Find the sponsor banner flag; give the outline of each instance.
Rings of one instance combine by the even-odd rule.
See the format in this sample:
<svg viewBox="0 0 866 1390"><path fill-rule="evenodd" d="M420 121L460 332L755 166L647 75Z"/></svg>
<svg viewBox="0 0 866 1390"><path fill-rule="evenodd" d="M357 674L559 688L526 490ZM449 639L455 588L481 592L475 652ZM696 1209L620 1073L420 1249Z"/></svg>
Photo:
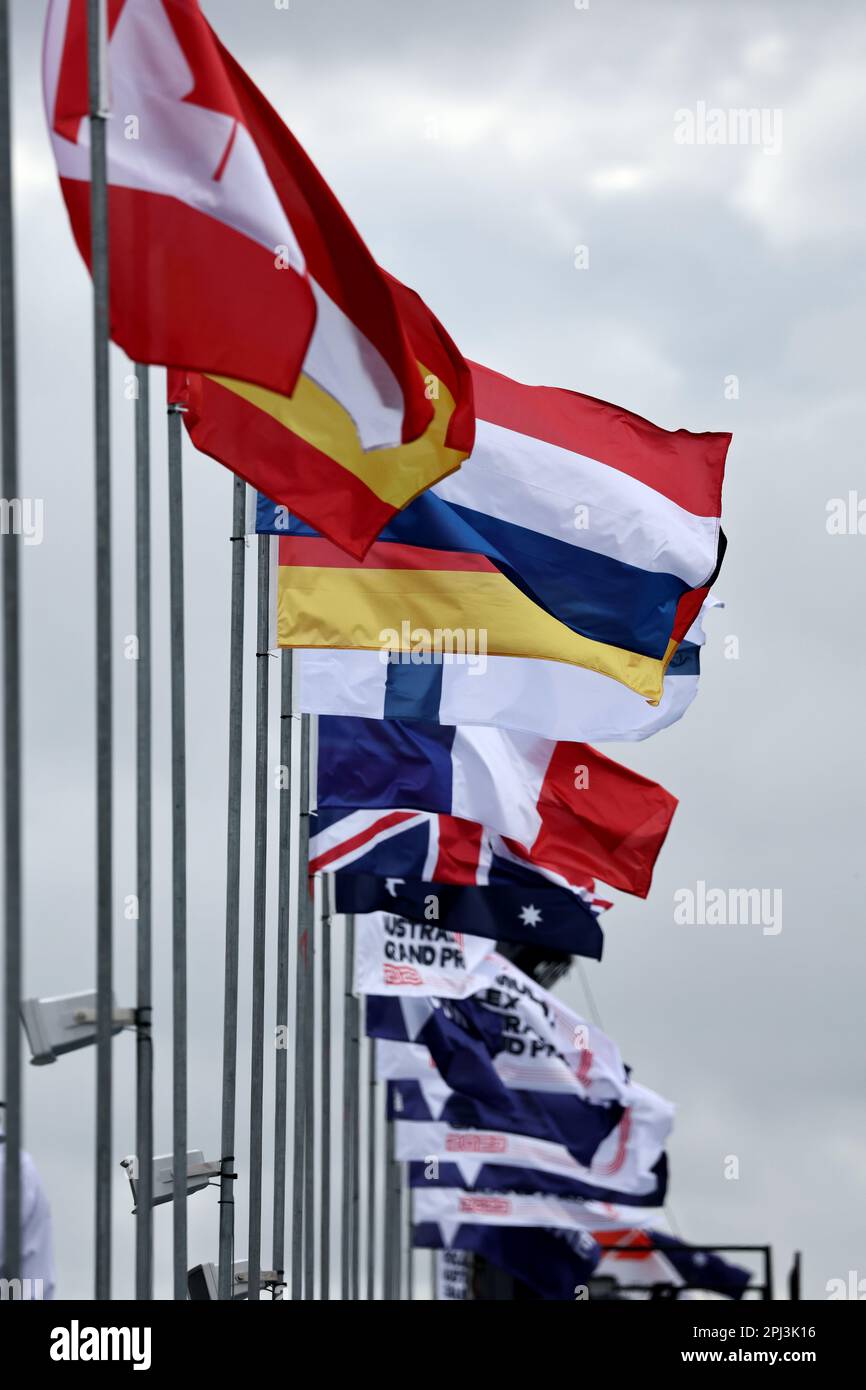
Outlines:
<svg viewBox="0 0 866 1390"><path fill-rule="evenodd" d="M415 809L475 821L500 834L516 856L554 871L574 882L580 875L597 876L615 888L646 897L654 869L678 800L657 783L606 757L588 744L557 742L486 726L454 727L413 722L328 717L320 719L318 754L318 806L325 812L346 814L350 809Z"/></svg>
<svg viewBox="0 0 866 1390"><path fill-rule="evenodd" d="M529 1287L542 1299L570 1302L585 1294L588 1282L598 1262L600 1252L596 1242L584 1232L577 1233L464 1224L451 1233L451 1243L445 1243L440 1226L434 1222L423 1222L413 1225L413 1245L417 1248L473 1252Z"/></svg>
<svg viewBox="0 0 866 1390"><path fill-rule="evenodd" d="M667 1186L667 1161L664 1155L658 1161L651 1176L652 1186L645 1197L636 1197L621 1191L613 1185L606 1187L600 1184L571 1178L530 1167L510 1167L504 1164L482 1164L471 1181L466 1178L459 1164L443 1160L428 1159L410 1162L406 1167L409 1187L432 1187L458 1188L478 1192L513 1192L525 1194L549 1194L595 1200L610 1200L622 1205L657 1207L665 1201ZM411 1122L400 1121L412 1129L419 1126Z"/></svg>
<svg viewBox="0 0 866 1390"><path fill-rule="evenodd" d="M562 1145L504 1131L457 1130L440 1121L396 1123L396 1157L408 1162L438 1161L442 1183L446 1168L459 1173L461 1179L449 1185L484 1189L492 1180L492 1171L501 1167L511 1182L520 1170L527 1170L529 1183L549 1179L581 1189L575 1195L610 1199L636 1205L662 1205L668 1180L665 1147L673 1123L673 1105L651 1091L633 1083L629 1102L619 1123L599 1147L588 1168L580 1165ZM416 1077L422 1089L430 1083L430 1076ZM408 1045L379 1043L378 1047L402 1048ZM562 1190L566 1188L521 1188L515 1190Z"/></svg>
<svg viewBox="0 0 866 1390"><path fill-rule="evenodd" d="M113 118L107 122L111 334L131 358L194 374L172 383L172 399L187 400L195 442L360 556L388 518L429 483L457 467L474 440L472 385L468 367L424 304L380 269L326 183L274 110L218 39L194 0L111 0L108 8L107 99ZM86 263L91 257L87 8L85 0L51 0L46 23L43 65L45 106L51 143L75 240Z"/></svg>
<svg viewBox="0 0 866 1390"><path fill-rule="evenodd" d="M627 1229L620 1230L599 1230L595 1237L603 1252L597 1273L614 1277L623 1287L672 1286L712 1292L736 1300L740 1300L751 1278L750 1271L727 1260L715 1253L691 1246L666 1233L655 1230Z"/></svg>
<svg viewBox="0 0 866 1390"><path fill-rule="evenodd" d="M298 519L275 517L263 498L259 519L263 531L284 531L280 543L279 638L281 645L414 652L448 648L489 654L561 661L614 678L655 704L661 699L666 667L698 614L719 565L721 486L730 435L665 431L617 407L566 391L525 386L472 364L476 433L473 451L458 473L441 481L393 519L361 564L352 566Z"/></svg>
<svg viewBox="0 0 866 1390"><path fill-rule="evenodd" d="M363 810L345 813L321 811L311 821L310 872L373 873L386 880L386 889L412 879L453 884L512 887L536 891L556 885L577 896L597 914L612 905L596 896L591 875L574 871L572 879L517 852L503 837L477 823L427 812Z"/></svg>
<svg viewBox="0 0 866 1390"><path fill-rule="evenodd" d="M594 743L641 741L678 721L693 702L698 690L701 650L706 640L701 620L708 609L723 606L711 595L669 663L660 702L654 708L632 690L594 671L558 662L476 653L463 657L446 653L429 657L355 650L306 649L298 653L298 704L301 711L323 715L428 721L448 725L493 725L553 739Z"/></svg>
<svg viewBox="0 0 866 1390"><path fill-rule="evenodd" d="M390 878L349 871L336 873L336 911L346 913L390 911L413 922L433 922L450 931L464 932L495 941L506 941L547 948L597 960L602 958L603 936L598 918L600 909L573 892L548 885L542 887L510 886L465 886Z"/></svg>
<svg viewBox="0 0 866 1390"><path fill-rule="evenodd" d="M430 1222L439 1226L445 1244L451 1245L457 1228L465 1224L590 1232L597 1241L600 1232L621 1230L625 1227L640 1227L661 1215L658 1211L630 1208L626 1211L611 1203L589 1201L546 1194L537 1195L468 1193L462 1189L413 1188L413 1219L416 1224Z"/></svg>
<svg viewBox="0 0 866 1390"><path fill-rule="evenodd" d="M490 971L477 972L492 949L488 940L445 930L435 925L410 922L392 914L378 912L356 916L354 990L358 994L458 997L476 990L486 984Z"/></svg>
<svg viewBox="0 0 866 1390"><path fill-rule="evenodd" d="M473 1264L471 1252L454 1249L449 1250L436 1250L435 1255L435 1297L437 1301L466 1301L472 1299L472 1278Z"/></svg>
<svg viewBox="0 0 866 1390"><path fill-rule="evenodd" d="M591 1104L574 1095L565 1096L503 1087L492 1074L487 1100L452 1089L439 1098L435 1088L412 1080L390 1081L387 1088L387 1111L389 1119L426 1122L434 1119L461 1129L498 1130L540 1138L565 1147L585 1167L591 1163L599 1147L620 1121L623 1109L616 1104L601 1105ZM427 1107L431 1096L435 1111Z"/></svg>
<svg viewBox="0 0 866 1390"><path fill-rule="evenodd" d="M495 951L478 964L475 994L440 1002L434 999L368 996L366 1018L369 1036L426 1044L445 1080L452 1065L461 1066L461 1048L471 1050L484 1076L490 1066L504 1084L529 1089L576 1094L600 1104L613 1100L628 1103L630 1080L618 1046L603 1031L580 1016Z"/></svg>

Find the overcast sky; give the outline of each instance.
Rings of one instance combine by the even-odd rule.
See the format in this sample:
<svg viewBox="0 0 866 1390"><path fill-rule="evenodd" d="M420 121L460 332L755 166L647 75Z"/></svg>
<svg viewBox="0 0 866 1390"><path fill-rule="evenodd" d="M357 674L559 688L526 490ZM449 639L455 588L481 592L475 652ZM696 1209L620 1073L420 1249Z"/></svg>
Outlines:
<svg viewBox="0 0 866 1390"><path fill-rule="evenodd" d="M803 1250L806 1295L822 1298L828 1279L866 1276L863 990L863 615L866 536L827 534L827 501L866 489L862 376L866 15L858 0L731 0L723 6L630 0L464 1L411 6L391 0L204 0L208 18L303 142L383 265L423 294L467 355L524 381L569 387L619 403L669 428L733 430L723 511L730 544L718 591L727 607L710 617L700 696L681 724L643 745L604 749L664 783L681 801L647 902L619 898L606 923L605 961L587 968L603 1022L642 1081L677 1102L670 1198L680 1234L693 1241L773 1244L780 1283L795 1247ZM38 63L45 3L17 0L13 12L23 494L45 499L45 543L23 548L27 993L41 996L91 987L94 976L93 580L90 283L73 245L43 124ZM190 993L190 1145L218 1157L224 883L230 475L187 447ZM27 1073L26 1141L44 1176L54 1208L60 1295L90 1297L92 1286L93 1051ZM134 1002L134 927L123 919L123 896L135 891L133 777L134 666L123 658L123 637L135 631L132 577L132 407L124 397L125 358L113 354L115 570L117 999ZM166 502L161 373L154 372L155 675L157 1152L170 1150L169 840ZM780 889L783 929L674 925L673 893L700 880L719 887ZM676 143L675 112L706 107L766 109L773 147ZM133 1151L133 1039L116 1039L116 1158ZM132 1204L119 1166L115 1194L115 1292L132 1291ZM217 1195L203 1192L190 1201L190 1264L216 1257ZM170 1209L157 1214L159 1290L168 1294ZM242 1075L247 1071L249 977L242 971ZM238 1257L245 1256L246 1185L238 1182ZM245 862L243 933L250 934L251 879ZM572 977L561 992L582 1010L581 985ZM577 246L588 247L589 268L575 269ZM739 1178L724 1177L729 1156L739 1159Z"/></svg>

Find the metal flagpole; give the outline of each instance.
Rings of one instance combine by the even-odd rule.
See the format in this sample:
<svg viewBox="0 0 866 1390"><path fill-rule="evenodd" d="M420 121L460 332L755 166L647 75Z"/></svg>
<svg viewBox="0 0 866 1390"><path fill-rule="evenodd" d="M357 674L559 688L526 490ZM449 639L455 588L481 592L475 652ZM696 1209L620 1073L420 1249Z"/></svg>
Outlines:
<svg viewBox="0 0 866 1390"><path fill-rule="evenodd" d="M385 1131L385 1163L383 1249L383 1273L384 1281L383 1296L386 1301L394 1301L398 1296L398 1286L395 1280L395 1231L396 1217L394 1197L394 1161L392 1156L394 1140L394 1121L386 1112Z"/></svg>
<svg viewBox="0 0 866 1390"><path fill-rule="evenodd" d="M300 721L300 742L298 766L299 797L297 915L294 1106L293 1170L292 1177L292 1262L291 1299L303 1299L304 1251L304 1178L307 1114L306 1015L307 1004L312 992L312 955L309 935L312 907L308 884L310 777L309 715L303 714Z"/></svg>
<svg viewBox="0 0 866 1390"><path fill-rule="evenodd" d="M90 123L91 227L91 252L93 289L94 377L96 649L96 892L96 973L97 981L96 1068L95 1239L96 1251L95 1296L100 1302L110 1299L111 1278L112 1077L113 893L112 831L112 626L111 493L109 394L109 270L107 162L106 33L103 0L88 0L88 88Z"/></svg>
<svg viewBox="0 0 866 1390"><path fill-rule="evenodd" d="M330 1048L331 1018L331 944L333 895L330 875L322 876L321 961L321 1128L320 1239L320 1298L327 1302L330 1297L331 1188L331 1071Z"/></svg>
<svg viewBox="0 0 866 1390"><path fill-rule="evenodd" d="M375 1296L376 1220L376 1201L377 1097L375 1063L375 1041L369 1037L367 1041L368 1077L367 1100L367 1253L366 1296L368 1301L373 1301Z"/></svg>
<svg viewBox="0 0 866 1390"><path fill-rule="evenodd" d="M406 1295L409 1302L414 1301L414 1259L412 1221L412 1191L407 1182L404 1186L404 1197L406 1248Z"/></svg>
<svg viewBox="0 0 866 1390"><path fill-rule="evenodd" d="M233 497L229 717L226 911L220 1191L218 1292L221 1300L231 1299L234 1250L234 1199L233 1195L236 1100L239 922L243 712L243 659L246 484L239 478L234 478Z"/></svg>
<svg viewBox="0 0 866 1390"><path fill-rule="evenodd" d="M402 1301L402 1199L401 1166L394 1156L395 1144L394 1125L392 1121L390 1126L391 1156L391 1179L393 1186L392 1251L393 1267L393 1299Z"/></svg>
<svg viewBox="0 0 866 1390"><path fill-rule="evenodd" d="M136 1150L138 1161L138 1191L136 1225L136 1298L142 1301L153 1298L152 1258L153 1254L152 1167L153 1145L152 956L151 914L152 851L151 581L149 390L148 367L136 364L135 447L136 622L138 649L136 680L136 804L138 926L136 962Z"/></svg>
<svg viewBox="0 0 866 1390"><path fill-rule="evenodd" d="M7 1279L22 1278L21 1235L20 1153L22 1140L22 1103L20 1013L22 970L22 801L19 542L15 535L7 535L2 546L4 695L3 724L4 781L4 1090L6 1106L6 1153L3 1201L5 1244L3 1274ZM0 355L0 389L2 393L2 496L13 506L18 498L18 431L15 290L11 152L11 97L8 0L0 0Z"/></svg>
<svg viewBox="0 0 866 1390"><path fill-rule="evenodd" d="M316 915L313 885L307 895L308 906L307 941L308 968L307 973L308 990L305 1005L304 1028L304 1063L306 1071L306 1106L304 1140L304 1277L305 1299L314 1300L315 1264L315 1063L316 1040L315 1031ZM312 761L309 781L312 788ZM306 819L309 825L309 809Z"/></svg>
<svg viewBox="0 0 866 1390"><path fill-rule="evenodd" d="M264 1058L265 959L266 937L268 770L270 537L262 534L258 542L256 738L255 749L254 876L250 1106L250 1159L248 1266L248 1297L251 1302L260 1298Z"/></svg>
<svg viewBox="0 0 866 1390"><path fill-rule="evenodd" d="M353 991L354 931L354 917L352 917L352 949L347 960L347 985L349 992L347 1003L350 1011L351 1025L351 1052L349 1060L351 1091L351 1202L350 1208L351 1224L350 1244L351 1258L351 1298L357 1302L360 1297L360 1057L359 1016L358 1000Z"/></svg>
<svg viewBox="0 0 866 1390"><path fill-rule="evenodd" d="M288 1007L290 960L291 765L292 751L292 652L284 650L281 654L280 777L279 843L278 852L278 894L275 1065L273 1245L273 1264L277 1280L276 1297L281 1297L285 1271L288 1055Z"/></svg>
<svg viewBox="0 0 866 1390"><path fill-rule="evenodd" d="M187 963L185 667L183 531L181 409L171 402L168 407L169 578L170 588L172 813L172 933L173 1169L173 1240L174 1300L187 1299Z"/></svg>
<svg viewBox="0 0 866 1390"><path fill-rule="evenodd" d="M346 915L345 922L343 1049L343 1153L341 1211L341 1298L348 1301L353 1295L352 1271L355 1259L353 1239L353 1175L356 1159L356 1138L353 1117L355 1094L353 1087L354 1071L352 1063L353 1013L352 975L354 956L355 924L353 915Z"/></svg>

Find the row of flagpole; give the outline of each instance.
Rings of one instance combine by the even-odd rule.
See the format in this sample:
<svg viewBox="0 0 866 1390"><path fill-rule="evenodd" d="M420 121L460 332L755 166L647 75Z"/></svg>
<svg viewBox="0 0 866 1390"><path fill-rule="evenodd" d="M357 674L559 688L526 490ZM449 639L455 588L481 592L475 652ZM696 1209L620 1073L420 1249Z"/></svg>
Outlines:
<svg viewBox="0 0 866 1390"><path fill-rule="evenodd" d="M377 1265L382 1271L382 1297L400 1298L406 1234L399 1168L392 1155L393 1124L386 1123L381 1193L377 1142L381 1088L376 1084L372 1045L366 1049L366 1248L361 1245L362 1126L360 1004L352 991L353 920L345 919L341 1151L332 1149L334 903L329 882L321 883L320 910L308 888L309 815L314 798L313 720L293 717L292 654L280 655L279 798L272 1276L276 1297L286 1281L292 1298L314 1298L318 1209L319 1298L332 1296L332 1161L341 1156L338 1287L342 1298L375 1297ZM95 1298L110 1299L112 1287L113 1094L113 681L106 34L103 0L88 0L88 72L91 127L96 647L96 977ZM136 890L137 888L135 1142L138 1174L135 1249L135 1297L152 1299L153 1287L153 1129L151 458L147 366L135 365ZM187 805L186 804L184 537L180 407L170 404L167 413L171 673L173 1298L186 1299L188 1273L187 1192ZM4 691L4 1094L6 1104L5 1273L12 1278L21 1267L20 1153L23 1137L19 1004L22 996L22 753L19 552L13 536L2 546ZM235 1241L239 978L241 940L245 484L233 482L223 1058L217 1285L220 1298L231 1298ZM253 928L249 1177L248 1297L257 1299L261 1292L268 847L270 538L258 542ZM18 453L8 0L0 0L0 347L2 347L2 480L4 497L18 498ZM286 1258L292 796L297 781L296 972L292 1233L289 1268ZM319 960L319 1032L315 1028L315 959ZM375 1218L382 1195L382 1233Z"/></svg>

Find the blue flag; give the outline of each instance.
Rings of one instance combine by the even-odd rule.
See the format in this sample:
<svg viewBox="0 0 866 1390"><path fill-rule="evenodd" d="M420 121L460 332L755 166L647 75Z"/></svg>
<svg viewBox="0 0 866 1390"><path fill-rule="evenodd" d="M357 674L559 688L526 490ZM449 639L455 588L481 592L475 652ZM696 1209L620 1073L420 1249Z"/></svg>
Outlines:
<svg viewBox="0 0 866 1390"><path fill-rule="evenodd" d="M373 873L346 871L336 873L336 911L346 913L391 912L412 922L428 922L435 910L435 924L447 930L497 940L548 948L597 960L602 958L603 936L596 909L583 898L566 889L556 887L529 873L521 881L506 885L473 886L425 882L421 880L378 877ZM390 841L378 847L379 857L389 848Z"/></svg>
<svg viewBox="0 0 866 1390"><path fill-rule="evenodd" d="M413 1225L413 1243L416 1248L453 1248L477 1253L497 1267L531 1288L544 1300L574 1301L578 1289L587 1284L599 1260L599 1247L588 1233L570 1233L522 1228L486 1226L466 1223L458 1228L448 1247L444 1244L439 1226L432 1221Z"/></svg>

